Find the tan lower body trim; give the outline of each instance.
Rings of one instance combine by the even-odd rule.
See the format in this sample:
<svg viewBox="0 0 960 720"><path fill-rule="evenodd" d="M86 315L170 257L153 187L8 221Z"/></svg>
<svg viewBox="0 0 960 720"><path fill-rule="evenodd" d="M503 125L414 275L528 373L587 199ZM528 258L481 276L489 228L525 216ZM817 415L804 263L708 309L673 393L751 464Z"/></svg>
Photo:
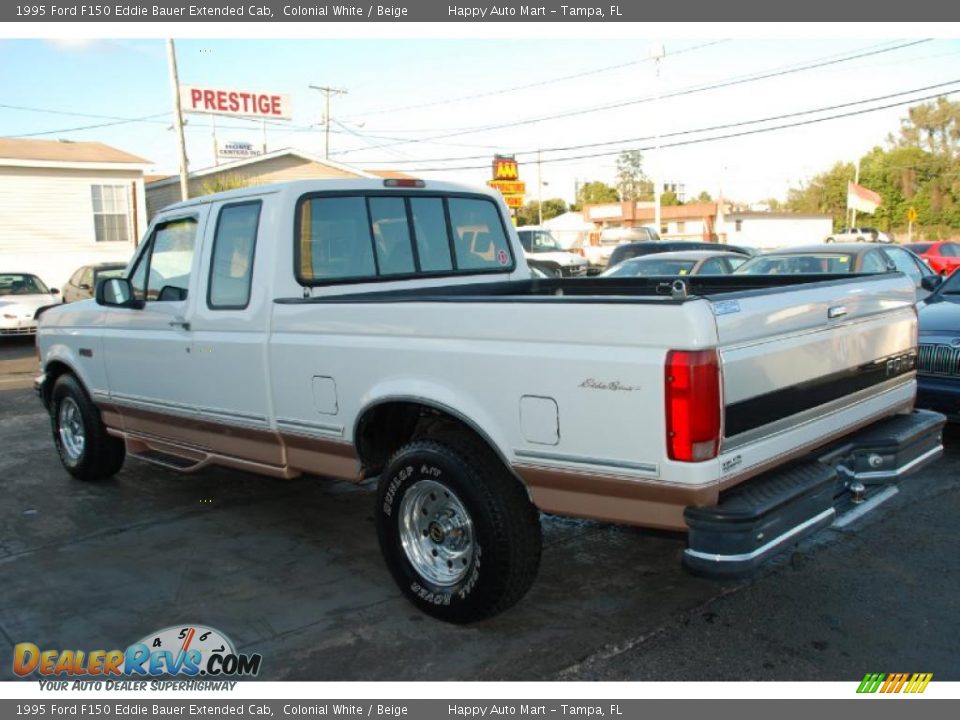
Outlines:
<svg viewBox="0 0 960 720"><path fill-rule="evenodd" d="M189 471L210 465L218 465L256 473L282 477L293 477L301 473L306 473L357 482L360 478L360 461L352 444L323 438L314 438L219 423L115 404L100 403L101 416L111 435L124 438L132 454L151 449L192 462Z"/></svg>
<svg viewBox="0 0 960 720"><path fill-rule="evenodd" d="M691 505L702 506L716 503L718 496L717 484L693 486L672 485L648 481L599 475L518 464L512 468L528 485L535 505L542 511L562 515L587 518L616 523L671 530L687 530L683 515L684 508Z"/></svg>

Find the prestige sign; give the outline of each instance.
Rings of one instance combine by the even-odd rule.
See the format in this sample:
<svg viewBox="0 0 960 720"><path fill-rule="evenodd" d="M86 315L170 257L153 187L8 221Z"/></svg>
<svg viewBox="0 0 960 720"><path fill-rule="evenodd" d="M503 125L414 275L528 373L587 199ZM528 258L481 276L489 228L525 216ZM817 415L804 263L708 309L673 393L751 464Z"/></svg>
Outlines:
<svg viewBox="0 0 960 720"><path fill-rule="evenodd" d="M290 95L266 92L212 88L187 85L181 85L180 90L180 98L183 111L191 113L223 115L290 120L292 116Z"/></svg>

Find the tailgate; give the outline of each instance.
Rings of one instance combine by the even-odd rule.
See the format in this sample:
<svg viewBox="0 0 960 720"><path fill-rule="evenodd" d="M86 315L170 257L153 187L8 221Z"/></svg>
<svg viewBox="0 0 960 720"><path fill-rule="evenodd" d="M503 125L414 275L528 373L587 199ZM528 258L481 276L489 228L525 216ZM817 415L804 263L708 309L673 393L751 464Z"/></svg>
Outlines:
<svg viewBox="0 0 960 720"><path fill-rule="evenodd" d="M809 445L810 425L821 424L823 432L837 431L837 420L849 425L862 420L852 408L861 406L873 416L883 413L885 396L891 412L901 409L915 374L917 319L915 309L915 289L901 274L884 274L736 293L711 298L716 322L722 363L724 408L722 454L776 435L782 441L767 444L766 454L793 451L788 435L806 424L805 443ZM752 465L763 458L751 457Z"/></svg>

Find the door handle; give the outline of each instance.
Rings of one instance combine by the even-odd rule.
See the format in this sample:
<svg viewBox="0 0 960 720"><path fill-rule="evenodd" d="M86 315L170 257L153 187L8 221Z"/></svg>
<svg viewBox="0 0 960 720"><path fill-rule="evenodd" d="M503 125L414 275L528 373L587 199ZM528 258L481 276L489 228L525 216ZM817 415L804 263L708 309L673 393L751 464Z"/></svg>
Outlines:
<svg viewBox="0 0 960 720"><path fill-rule="evenodd" d="M191 327L190 322L182 318L173 318L168 324L172 327L179 327L186 331L189 331Z"/></svg>
<svg viewBox="0 0 960 720"><path fill-rule="evenodd" d="M838 305L829 308L827 313L828 319L833 319L845 316L848 312L846 306L842 305Z"/></svg>

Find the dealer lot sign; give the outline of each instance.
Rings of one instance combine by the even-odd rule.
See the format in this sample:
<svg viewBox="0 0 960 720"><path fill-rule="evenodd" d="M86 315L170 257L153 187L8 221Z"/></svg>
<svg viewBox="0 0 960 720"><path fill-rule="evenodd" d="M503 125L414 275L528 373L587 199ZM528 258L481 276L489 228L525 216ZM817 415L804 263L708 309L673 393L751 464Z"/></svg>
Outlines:
<svg viewBox="0 0 960 720"><path fill-rule="evenodd" d="M287 120L292 118L290 95L268 92L204 87L189 85L180 85L180 98L183 112Z"/></svg>

